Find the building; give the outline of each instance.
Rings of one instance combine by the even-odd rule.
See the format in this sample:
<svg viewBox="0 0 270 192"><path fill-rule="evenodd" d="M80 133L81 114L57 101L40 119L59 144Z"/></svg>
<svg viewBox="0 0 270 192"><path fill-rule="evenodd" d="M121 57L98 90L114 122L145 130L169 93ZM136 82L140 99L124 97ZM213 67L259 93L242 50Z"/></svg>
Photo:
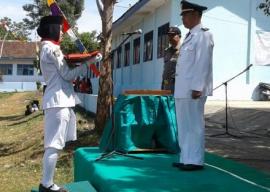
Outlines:
<svg viewBox="0 0 270 192"><path fill-rule="evenodd" d="M36 82L43 82L43 78L37 71L34 67L33 63L36 58L36 42L8 41L0 41L0 46L3 46L2 52L2 56L0 59L0 73L2 76L2 82L0 82L0 92L23 91L31 91L36 90L37 87Z"/></svg>
<svg viewBox="0 0 270 192"><path fill-rule="evenodd" d="M163 50L169 44L165 34L168 26L179 26L183 34L182 41L187 31L182 24L180 16L180 0L140 0L126 12L117 20L113 24L113 48L115 49L113 61L114 67L113 75L114 79L114 95L116 96L129 89L160 89L163 66ZM215 43L213 64L214 82L214 88L225 82L244 70L249 64L254 64L256 41L257 36L261 32L270 32L270 17L265 16L262 11L257 9L262 0L221 0L217 1L209 0L189 0L192 2L204 5L208 7L203 16L202 21L203 25L211 30L214 36ZM255 87L261 82L270 83L270 68L267 66L256 66L254 65L246 72L228 82L228 99L251 99ZM137 31L135 30L142 29L142 34L134 34L120 47L118 47L126 36L121 34L128 32ZM215 90L212 99L224 99L224 87L222 86ZM92 78L94 93L97 93L98 85L98 79Z"/></svg>

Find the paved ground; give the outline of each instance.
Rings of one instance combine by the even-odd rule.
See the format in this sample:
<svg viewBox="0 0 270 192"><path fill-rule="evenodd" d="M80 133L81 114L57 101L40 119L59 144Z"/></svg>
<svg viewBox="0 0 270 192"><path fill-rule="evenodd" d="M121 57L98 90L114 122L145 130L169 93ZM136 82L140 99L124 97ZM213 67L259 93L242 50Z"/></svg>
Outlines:
<svg viewBox="0 0 270 192"><path fill-rule="evenodd" d="M227 134L215 136L215 134L221 134L226 133L225 102L223 101L207 101L206 108L206 147L209 152L213 152L227 158L242 162L265 172L270 173L270 102L258 101L228 101L228 129Z"/></svg>

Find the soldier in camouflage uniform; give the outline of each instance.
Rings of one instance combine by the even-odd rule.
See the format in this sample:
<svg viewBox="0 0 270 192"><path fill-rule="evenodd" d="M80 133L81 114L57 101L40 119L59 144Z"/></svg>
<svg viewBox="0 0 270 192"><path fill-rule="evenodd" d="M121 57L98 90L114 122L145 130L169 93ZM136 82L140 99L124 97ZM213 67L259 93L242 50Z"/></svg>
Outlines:
<svg viewBox="0 0 270 192"><path fill-rule="evenodd" d="M161 89L164 90L171 90L172 94L174 93L175 75L175 71L178 58L179 55L180 45L181 32L179 28L177 27L170 27L168 31L168 35L170 46L171 47L166 48L164 56L164 66L162 78L162 84Z"/></svg>

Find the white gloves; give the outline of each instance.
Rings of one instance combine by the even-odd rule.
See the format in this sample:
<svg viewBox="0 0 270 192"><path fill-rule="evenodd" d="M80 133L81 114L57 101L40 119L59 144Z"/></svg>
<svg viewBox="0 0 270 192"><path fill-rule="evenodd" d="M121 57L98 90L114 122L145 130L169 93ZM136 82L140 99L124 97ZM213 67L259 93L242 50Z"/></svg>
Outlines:
<svg viewBox="0 0 270 192"><path fill-rule="evenodd" d="M86 63L91 64L98 62L100 62L102 59L102 55L103 54L99 53L94 57L93 57Z"/></svg>
<svg viewBox="0 0 270 192"><path fill-rule="evenodd" d="M96 60L96 62L100 62L102 59L103 58L101 53L98 53L95 58Z"/></svg>

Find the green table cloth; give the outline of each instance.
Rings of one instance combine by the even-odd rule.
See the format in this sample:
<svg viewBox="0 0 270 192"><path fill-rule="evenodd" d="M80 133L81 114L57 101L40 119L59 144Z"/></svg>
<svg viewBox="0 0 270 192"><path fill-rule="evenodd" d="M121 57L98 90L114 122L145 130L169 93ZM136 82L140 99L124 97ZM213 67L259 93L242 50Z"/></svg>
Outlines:
<svg viewBox="0 0 270 192"><path fill-rule="evenodd" d="M115 103L112 117L114 117L114 126L112 126L112 118L107 122L100 142L100 149L103 151L108 151L115 150L125 152L136 150L138 148L148 149L157 148L162 148L174 153L178 152L179 148L177 140L177 129L175 113L175 105L173 96L145 95L120 95Z"/></svg>

